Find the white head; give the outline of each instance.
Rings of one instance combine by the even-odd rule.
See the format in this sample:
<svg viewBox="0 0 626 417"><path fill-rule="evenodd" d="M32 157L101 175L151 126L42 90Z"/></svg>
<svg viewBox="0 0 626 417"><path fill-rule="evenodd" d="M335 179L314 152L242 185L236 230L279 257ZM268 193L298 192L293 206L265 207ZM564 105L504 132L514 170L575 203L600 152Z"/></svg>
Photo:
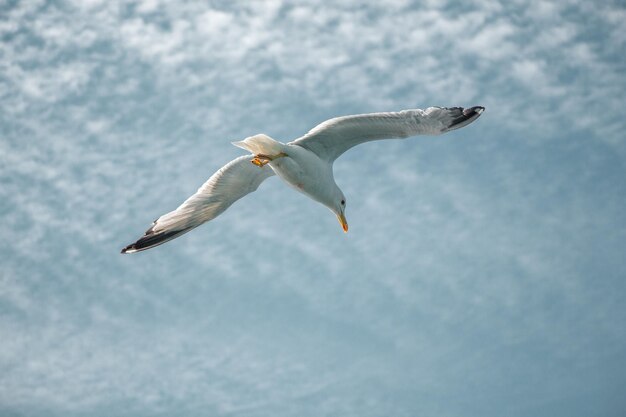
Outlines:
<svg viewBox="0 0 626 417"><path fill-rule="evenodd" d="M331 165L325 166L314 176L311 176L294 188L327 207L336 215L344 231L348 232L348 225L345 217L346 199L343 193L336 183L333 176Z"/></svg>
<svg viewBox="0 0 626 417"><path fill-rule="evenodd" d="M326 199L325 197L321 202L331 210L337 217L341 225L344 232L348 233L348 224L345 215L346 199L343 193L336 184L333 183L334 186Z"/></svg>

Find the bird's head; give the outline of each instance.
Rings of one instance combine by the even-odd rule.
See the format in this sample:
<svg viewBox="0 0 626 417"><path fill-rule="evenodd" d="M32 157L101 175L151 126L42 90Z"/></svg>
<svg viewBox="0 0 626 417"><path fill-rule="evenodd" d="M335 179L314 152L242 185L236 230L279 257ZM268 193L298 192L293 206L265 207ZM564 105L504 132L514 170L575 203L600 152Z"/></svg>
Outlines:
<svg viewBox="0 0 626 417"><path fill-rule="evenodd" d="M348 224L345 216L345 212L346 202L345 197L341 199L340 203L340 207L338 211L334 211L342 227L344 232L347 233L348 231Z"/></svg>
<svg viewBox="0 0 626 417"><path fill-rule="evenodd" d="M332 199L327 205L332 212L336 215L338 220L341 225L344 232L348 233L348 224L345 216L346 200L344 195L338 187L337 192Z"/></svg>
<svg viewBox="0 0 626 417"><path fill-rule="evenodd" d="M333 212L337 217L345 233L348 231L348 226L345 215L346 199L343 193L334 180L331 173L326 179L325 181L318 181L315 186L308 189L299 189L302 191L313 199L321 203Z"/></svg>

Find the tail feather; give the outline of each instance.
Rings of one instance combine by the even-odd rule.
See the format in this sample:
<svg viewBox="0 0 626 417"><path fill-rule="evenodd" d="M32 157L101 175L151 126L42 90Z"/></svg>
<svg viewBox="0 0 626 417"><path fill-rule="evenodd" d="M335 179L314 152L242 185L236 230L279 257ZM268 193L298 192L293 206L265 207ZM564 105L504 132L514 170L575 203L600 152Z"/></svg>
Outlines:
<svg viewBox="0 0 626 417"><path fill-rule="evenodd" d="M283 144L264 134L258 134L247 138L241 141L231 143L236 146L246 150L256 155L262 154L263 155L277 155L282 152Z"/></svg>

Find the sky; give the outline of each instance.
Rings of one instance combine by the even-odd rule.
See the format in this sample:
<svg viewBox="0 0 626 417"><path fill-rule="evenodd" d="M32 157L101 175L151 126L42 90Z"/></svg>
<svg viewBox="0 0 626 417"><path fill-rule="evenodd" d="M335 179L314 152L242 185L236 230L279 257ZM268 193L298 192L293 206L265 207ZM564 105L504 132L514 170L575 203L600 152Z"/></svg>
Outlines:
<svg viewBox="0 0 626 417"><path fill-rule="evenodd" d="M626 180L626 102L626 4L622 1L310 1L8 1L0 1L0 415L9 417L52 416L445 416L617 416L626 414L626 258ZM120 249L140 237L154 219L175 208L221 166L243 153L229 143L262 132L287 143L328 118L343 115L435 106L486 106L479 121L443 136L367 143L351 150L335 162L335 178L347 197L348 234L343 233L333 213L272 178L215 220L158 248L132 255L120 255Z"/></svg>

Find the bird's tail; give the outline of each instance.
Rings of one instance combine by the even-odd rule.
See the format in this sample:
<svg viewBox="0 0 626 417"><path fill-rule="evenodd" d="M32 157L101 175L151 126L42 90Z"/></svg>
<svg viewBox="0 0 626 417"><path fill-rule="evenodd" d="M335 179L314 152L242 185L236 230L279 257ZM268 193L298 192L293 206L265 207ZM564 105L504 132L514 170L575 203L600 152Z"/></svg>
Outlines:
<svg viewBox="0 0 626 417"><path fill-rule="evenodd" d="M255 155L263 155L272 156L280 154L283 150L284 145L280 142L275 140L264 134L258 134L247 138L242 141L232 142L232 144L248 151Z"/></svg>

